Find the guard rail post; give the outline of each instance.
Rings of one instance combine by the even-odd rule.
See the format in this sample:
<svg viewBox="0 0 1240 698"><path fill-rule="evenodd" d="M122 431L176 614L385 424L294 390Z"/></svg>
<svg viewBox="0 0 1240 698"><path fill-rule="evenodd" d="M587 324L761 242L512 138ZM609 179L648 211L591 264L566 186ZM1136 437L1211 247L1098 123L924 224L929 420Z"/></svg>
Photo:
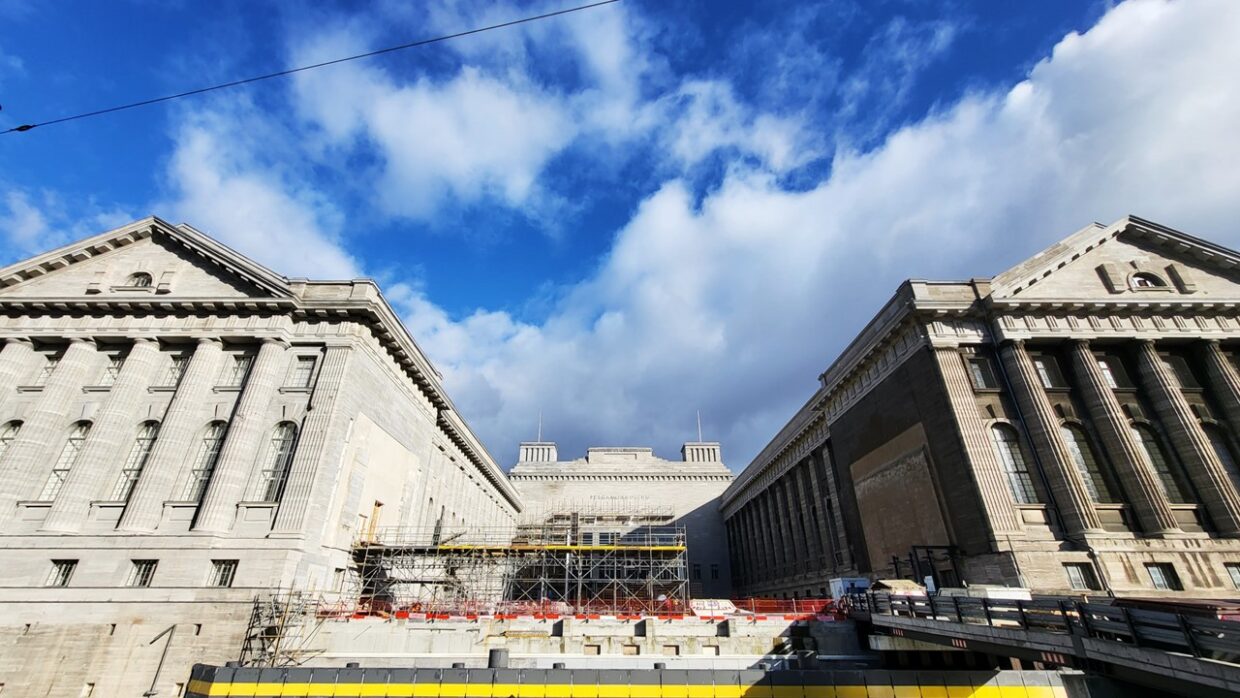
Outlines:
<svg viewBox="0 0 1240 698"><path fill-rule="evenodd" d="M1197 643L1191 624L1184 614L1176 614L1181 631L1184 635L1189 648L1194 657L1200 658L1204 655Z"/></svg>
<svg viewBox="0 0 1240 698"><path fill-rule="evenodd" d="M1131 617L1130 610L1126 607L1121 607L1122 616L1129 631L1132 641L1133 647L1140 647L1140 640L1134 623Z"/></svg>

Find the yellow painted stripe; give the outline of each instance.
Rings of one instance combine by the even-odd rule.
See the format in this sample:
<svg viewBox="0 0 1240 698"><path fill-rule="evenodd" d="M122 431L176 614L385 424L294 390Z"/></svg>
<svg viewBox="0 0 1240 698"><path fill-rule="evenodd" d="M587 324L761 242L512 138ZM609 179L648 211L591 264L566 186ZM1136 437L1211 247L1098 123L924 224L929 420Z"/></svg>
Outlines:
<svg viewBox="0 0 1240 698"><path fill-rule="evenodd" d="M194 679L189 682L188 693L209 697L249 698L273 696L333 696L341 698L382 697L418 698L1066 698L1066 690L1060 686L955 686L823 685L799 686L682 684L660 685L626 684L502 684L422 683L385 684L371 683L300 683L216 682Z"/></svg>

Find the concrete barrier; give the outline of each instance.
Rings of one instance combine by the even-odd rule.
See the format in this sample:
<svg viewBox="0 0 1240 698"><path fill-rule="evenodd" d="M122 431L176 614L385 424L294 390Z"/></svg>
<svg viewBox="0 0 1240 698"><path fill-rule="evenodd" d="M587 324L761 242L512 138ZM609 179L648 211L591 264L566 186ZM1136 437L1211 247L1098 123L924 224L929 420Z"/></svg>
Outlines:
<svg viewBox="0 0 1240 698"><path fill-rule="evenodd" d="M1059 673L1046 671L928 672L904 671L818 671L612 670L313 668L259 669L194 665L186 695L190 698L220 697L257 698L296 696L303 698L387 697L448 698L1066 698L1070 696Z"/></svg>

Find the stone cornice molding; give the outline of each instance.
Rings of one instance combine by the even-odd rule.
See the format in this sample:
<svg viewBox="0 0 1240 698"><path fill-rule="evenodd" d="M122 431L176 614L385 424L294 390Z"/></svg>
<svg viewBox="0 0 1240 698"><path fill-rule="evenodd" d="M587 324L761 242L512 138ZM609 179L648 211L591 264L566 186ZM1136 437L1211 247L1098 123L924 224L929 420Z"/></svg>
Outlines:
<svg viewBox="0 0 1240 698"><path fill-rule="evenodd" d="M531 482L560 481L584 481L597 482L620 481L665 481L688 482L727 482L733 479L732 474L705 475L645 474L510 474L509 478L512 483Z"/></svg>
<svg viewBox="0 0 1240 698"><path fill-rule="evenodd" d="M523 505L519 495L508 479L469 429L454 411L442 408L439 413L438 425L464 455L504 496L518 512L522 511Z"/></svg>

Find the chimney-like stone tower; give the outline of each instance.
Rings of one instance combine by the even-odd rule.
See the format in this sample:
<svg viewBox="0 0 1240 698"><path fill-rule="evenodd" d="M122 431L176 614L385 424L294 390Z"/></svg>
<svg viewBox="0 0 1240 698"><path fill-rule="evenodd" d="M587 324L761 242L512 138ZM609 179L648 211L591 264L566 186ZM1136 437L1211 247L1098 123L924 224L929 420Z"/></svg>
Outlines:
<svg viewBox="0 0 1240 698"><path fill-rule="evenodd" d="M722 463L720 442L686 442L682 447L681 452L683 461L687 463Z"/></svg>
<svg viewBox="0 0 1240 698"><path fill-rule="evenodd" d="M520 442L519 463L552 463L558 460L557 446L555 442L543 442Z"/></svg>

